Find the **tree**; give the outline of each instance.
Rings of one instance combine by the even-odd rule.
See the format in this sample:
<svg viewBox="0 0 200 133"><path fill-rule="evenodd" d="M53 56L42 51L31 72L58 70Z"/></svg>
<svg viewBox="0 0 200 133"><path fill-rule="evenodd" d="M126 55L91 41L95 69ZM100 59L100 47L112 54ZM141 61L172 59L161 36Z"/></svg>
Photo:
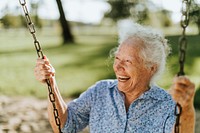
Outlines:
<svg viewBox="0 0 200 133"><path fill-rule="evenodd" d="M112 18L114 21L118 21L117 20L129 17L130 15L128 4L128 3L123 0L119 0L113 1L115 0L109 0L108 3L110 4L111 8L111 10L105 14L105 18L106 17Z"/></svg>
<svg viewBox="0 0 200 133"><path fill-rule="evenodd" d="M144 21L148 20L148 13L149 9L147 7L146 1L147 2L149 1L141 0L109 0L108 3L110 4L111 8L111 10L105 14L105 17L109 17L115 21L121 20L119 19L129 18L129 17L134 19L134 21L141 23L146 22Z"/></svg>
<svg viewBox="0 0 200 133"><path fill-rule="evenodd" d="M190 14L190 20L197 25L198 29L198 33L200 36L200 4L197 3L193 0L191 4L190 11L189 16Z"/></svg>
<svg viewBox="0 0 200 133"><path fill-rule="evenodd" d="M60 15L60 16L59 20L62 28L63 44L65 44L69 42L73 42L74 40L73 36L71 32L70 27L67 20L66 19L62 4L61 0L56 0L56 1Z"/></svg>
<svg viewBox="0 0 200 133"><path fill-rule="evenodd" d="M39 17L38 14L39 5L43 3L39 3L43 1L36 1L32 0L30 1L31 5L30 3L31 7L31 9L32 15L34 19L34 23L36 27L37 26L40 30L42 27L42 22Z"/></svg>
<svg viewBox="0 0 200 133"><path fill-rule="evenodd" d="M165 9L163 9L158 12L157 13L159 16L160 21L163 27L168 27L172 25L171 14L171 12Z"/></svg>

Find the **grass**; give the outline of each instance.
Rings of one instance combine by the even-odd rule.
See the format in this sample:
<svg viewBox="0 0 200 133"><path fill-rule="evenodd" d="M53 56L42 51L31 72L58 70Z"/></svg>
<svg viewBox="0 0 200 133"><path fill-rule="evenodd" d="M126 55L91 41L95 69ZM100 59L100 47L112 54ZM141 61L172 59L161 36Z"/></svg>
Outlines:
<svg viewBox="0 0 200 133"><path fill-rule="evenodd" d="M86 35L76 36L76 44L67 45L63 46L60 44L61 40L57 33L51 32L49 31L55 31L51 29L46 31L41 31L37 34L42 46L44 52L48 57L56 70L56 78L61 92L64 97L76 97L83 91L93 84L98 80L102 79L113 78L115 77L112 68L112 64L107 62L108 57L110 49L116 46L117 40L115 35ZM42 85L37 81L35 80L34 73L34 68L37 56L34 48L32 38L25 28L25 30L16 30L7 30L9 31L0 30L0 63L1 61L0 70L1 79L0 82L0 95L19 96L28 96L32 95L41 98L46 98L46 92L47 90L46 85ZM200 82L200 72L199 68L200 62L200 49L198 45L200 41L199 36L188 36L189 41L187 54L185 68L186 73L198 87ZM172 54L169 58L168 62L168 69L165 73L163 77L159 82L159 85L165 88L169 88L173 77L178 71L178 55L177 44L178 36L167 36L170 42L173 50Z"/></svg>
<svg viewBox="0 0 200 133"><path fill-rule="evenodd" d="M192 35L194 36L187 36L188 43L187 46L186 55L186 59L184 67L184 71L187 76L194 82L197 88L199 87L200 83L200 68L199 70L200 62L200 46L199 48L200 37L196 35ZM167 36L167 38L172 48L172 52L170 56L168 58L167 70L166 71L164 74L164 81L163 79L159 81L159 84L167 88L169 87L171 82L172 82L173 77L179 72L179 59L178 42L179 36Z"/></svg>
<svg viewBox="0 0 200 133"><path fill-rule="evenodd" d="M56 70L56 76L58 84L62 94L66 97L73 96L78 92L79 93L98 80L107 77L111 77L113 73L106 63L109 51L115 44L115 37L111 36L105 37L91 36L93 37L80 37L76 38L77 42L76 44L67 45L63 46L60 43L60 39L57 35L53 34L50 36L43 33L39 33L38 37L40 37L40 42L44 42L42 44L43 51L48 57ZM32 39L28 33L25 34L26 30L19 31L17 32L13 30L7 31L0 31L0 63L1 61L0 70L1 79L0 82L0 91L1 95L7 95L14 96L19 95L24 96L33 95L40 98L46 98L46 93L47 89L45 85L40 85L42 84L35 80L33 72L37 56L32 42Z"/></svg>

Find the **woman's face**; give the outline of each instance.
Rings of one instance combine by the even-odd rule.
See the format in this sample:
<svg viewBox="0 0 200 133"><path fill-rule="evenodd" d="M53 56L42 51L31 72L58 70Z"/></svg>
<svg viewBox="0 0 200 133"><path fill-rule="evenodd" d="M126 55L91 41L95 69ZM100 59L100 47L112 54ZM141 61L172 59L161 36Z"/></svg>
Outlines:
<svg viewBox="0 0 200 133"><path fill-rule="evenodd" d="M118 89L123 92L126 93L136 91L142 91L141 88L148 87L150 79L152 75L152 70L146 68L144 63L142 59L139 56L139 55L141 48L143 45L141 40L134 38L130 38L128 39L122 43L117 52L115 56L115 58L113 66L115 74L118 81Z"/></svg>

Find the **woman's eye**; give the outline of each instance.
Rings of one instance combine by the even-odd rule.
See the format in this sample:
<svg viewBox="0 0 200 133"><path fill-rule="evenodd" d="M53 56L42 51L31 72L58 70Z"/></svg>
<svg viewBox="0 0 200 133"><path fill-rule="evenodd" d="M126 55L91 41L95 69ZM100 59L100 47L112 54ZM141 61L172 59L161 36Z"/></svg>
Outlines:
<svg viewBox="0 0 200 133"><path fill-rule="evenodd" d="M117 57L114 58L117 60L119 60L119 58Z"/></svg>
<svg viewBox="0 0 200 133"><path fill-rule="evenodd" d="M126 60L126 62L131 64L133 63L129 60Z"/></svg>

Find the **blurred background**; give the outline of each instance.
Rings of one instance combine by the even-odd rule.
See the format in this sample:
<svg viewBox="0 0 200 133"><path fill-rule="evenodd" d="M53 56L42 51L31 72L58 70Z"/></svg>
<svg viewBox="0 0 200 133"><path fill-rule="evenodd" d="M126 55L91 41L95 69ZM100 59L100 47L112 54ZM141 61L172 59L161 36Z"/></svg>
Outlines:
<svg viewBox="0 0 200 133"><path fill-rule="evenodd" d="M162 78L159 80L158 85L166 89L170 87L173 77L179 72L179 55L178 40L182 33L182 29L180 25L182 4L182 0L88 0L27 0L26 4L32 20L35 25L37 38L40 42L44 53L49 59L56 70L56 78L61 93L66 102L77 97L90 86L97 81L102 79L115 78L112 68L112 61L109 57L110 50L118 45L118 28L123 20L124 24L129 21L131 21L150 26L161 30L166 36L172 48L172 52L168 59L167 69ZM46 107L48 93L47 86L40 83L34 78L34 69L37 57L32 37L28 30L23 11L18 0L0 0L0 73L1 77L0 82L0 133L36 133L40 132L47 133L53 132L48 122ZM185 70L186 75L196 84L196 92L194 102L196 113L196 133L200 132L200 76L200 0L192 0L189 11L190 17L190 22L187 28L186 33L188 43L186 55ZM89 132L87 129L82 132Z"/></svg>

